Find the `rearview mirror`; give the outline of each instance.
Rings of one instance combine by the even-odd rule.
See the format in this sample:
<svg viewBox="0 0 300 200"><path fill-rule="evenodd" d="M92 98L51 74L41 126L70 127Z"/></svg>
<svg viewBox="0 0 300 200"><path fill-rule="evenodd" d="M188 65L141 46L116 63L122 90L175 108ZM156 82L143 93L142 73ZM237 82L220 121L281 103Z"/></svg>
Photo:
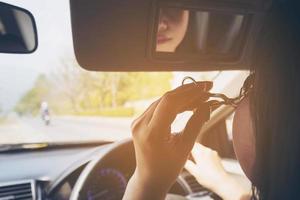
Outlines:
<svg viewBox="0 0 300 200"><path fill-rule="evenodd" d="M33 15L28 11L22 8L18 7L8 4L0 2L0 53L32 53L37 47L37 34L36 27Z"/></svg>
<svg viewBox="0 0 300 200"><path fill-rule="evenodd" d="M91 0L84 3L80 0L71 0L71 15L75 54L78 62L84 69L100 71L193 71L239 69L248 69L255 43L263 22L263 17L267 7L263 0L227 0L221 1L199 0L125 0L121 2L117 0Z"/></svg>

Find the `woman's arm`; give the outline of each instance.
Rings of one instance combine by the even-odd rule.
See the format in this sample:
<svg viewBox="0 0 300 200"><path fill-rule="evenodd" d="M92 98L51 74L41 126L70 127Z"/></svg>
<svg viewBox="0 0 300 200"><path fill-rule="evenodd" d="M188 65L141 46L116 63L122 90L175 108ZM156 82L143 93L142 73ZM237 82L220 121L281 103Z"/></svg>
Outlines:
<svg viewBox="0 0 300 200"><path fill-rule="evenodd" d="M132 124L132 132L136 158L136 169L127 186L123 200L163 200L182 169L198 135L202 126L209 117L209 110L208 106L205 102L209 97L205 94L212 86L212 82L199 82L197 85L193 84L187 84L165 94L162 98L155 102L138 118ZM175 135L171 134L171 124L179 113L189 110L196 110L188 122L182 133Z"/></svg>
<svg viewBox="0 0 300 200"><path fill-rule="evenodd" d="M168 188L164 186L160 187L159 188L158 184L153 183L149 180L142 180L137 176L139 175L134 174L131 178L127 186L125 194L123 198L123 200L150 200L164 200L166 195L168 191Z"/></svg>

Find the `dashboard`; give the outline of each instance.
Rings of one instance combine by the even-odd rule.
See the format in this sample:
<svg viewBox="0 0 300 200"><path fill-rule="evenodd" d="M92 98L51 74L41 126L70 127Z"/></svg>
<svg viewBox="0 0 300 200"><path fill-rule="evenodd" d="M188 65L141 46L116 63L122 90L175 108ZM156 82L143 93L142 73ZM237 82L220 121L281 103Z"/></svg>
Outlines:
<svg viewBox="0 0 300 200"><path fill-rule="evenodd" d="M134 171L135 165L134 149L131 140L125 140L125 141L90 147L83 146L68 148L56 148L49 150L38 150L26 152L0 153L0 170L7 173L0 173L0 198L5 197L1 191L19 182L29 181L32 185L33 199L51 199L56 200L79 199L94 200L98 199L105 200L115 200L122 199L127 183ZM198 184L196 180L187 171L182 171L169 193L186 197L188 199L192 199L196 197L199 199L220 199L217 195Z"/></svg>

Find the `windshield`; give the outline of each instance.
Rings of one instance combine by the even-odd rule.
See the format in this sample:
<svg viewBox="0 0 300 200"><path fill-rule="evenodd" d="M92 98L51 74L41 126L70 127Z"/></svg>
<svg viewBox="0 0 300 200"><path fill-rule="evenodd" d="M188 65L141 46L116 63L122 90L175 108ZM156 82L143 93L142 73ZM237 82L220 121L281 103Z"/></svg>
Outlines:
<svg viewBox="0 0 300 200"><path fill-rule="evenodd" d="M238 94L239 89L248 73L244 71L231 71L221 72L217 71L205 72L102 72L89 72L81 68L77 63L73 52L69 6L69 0L54 0L40 1L36 0L16 1L11 0L5 2L20 6L31 11L36 20L39 39L39 45L37 51L29 55L18 55L0 54L1 65L0 70L0 144L32 143L41 142L51 143L56 142L68 143L75 142L116 141L131 136L130 125L133 119L140 114L154 101L170 89L178 87L185 76L190 76L197 80L214 80L213 92L223 92L231 97ZM174 130L182 128L184 119L176 119L173 125Z"/></svg>

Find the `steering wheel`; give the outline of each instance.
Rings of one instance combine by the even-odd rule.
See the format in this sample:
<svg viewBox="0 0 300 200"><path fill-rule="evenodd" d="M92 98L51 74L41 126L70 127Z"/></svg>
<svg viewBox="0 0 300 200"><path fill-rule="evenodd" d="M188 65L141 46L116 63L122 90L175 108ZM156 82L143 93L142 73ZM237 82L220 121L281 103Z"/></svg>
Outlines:
<svg viewBox="0 0 300 200"><path fill-rule="evenodd" d="M84 169L81 173L76 182L73 188L71 195L70 200L88 200L101 199L105 200L108 197L110 199L122 199L123 194L127 185L127 181L125 177L117 170L108 167L113 163L115 167L116 166L124 167L130 171L127 178L129 179L133 173L135 168L135 155L133 143L132 139L127 139L122 141L114 143L104 150L93 159ZM171 194L168 194L166 199L171 200L182 200L186 199L183 196ZM95 192L95 187L97 191L97 184L107 184L108 189L103 190ZM120 158L122 159L121 163L118 163L119 159L114 160L114 158ZM111 179L113 180L106 179L106 176ZM104 196L106 195L111 195L109 196Z"/></svg>

